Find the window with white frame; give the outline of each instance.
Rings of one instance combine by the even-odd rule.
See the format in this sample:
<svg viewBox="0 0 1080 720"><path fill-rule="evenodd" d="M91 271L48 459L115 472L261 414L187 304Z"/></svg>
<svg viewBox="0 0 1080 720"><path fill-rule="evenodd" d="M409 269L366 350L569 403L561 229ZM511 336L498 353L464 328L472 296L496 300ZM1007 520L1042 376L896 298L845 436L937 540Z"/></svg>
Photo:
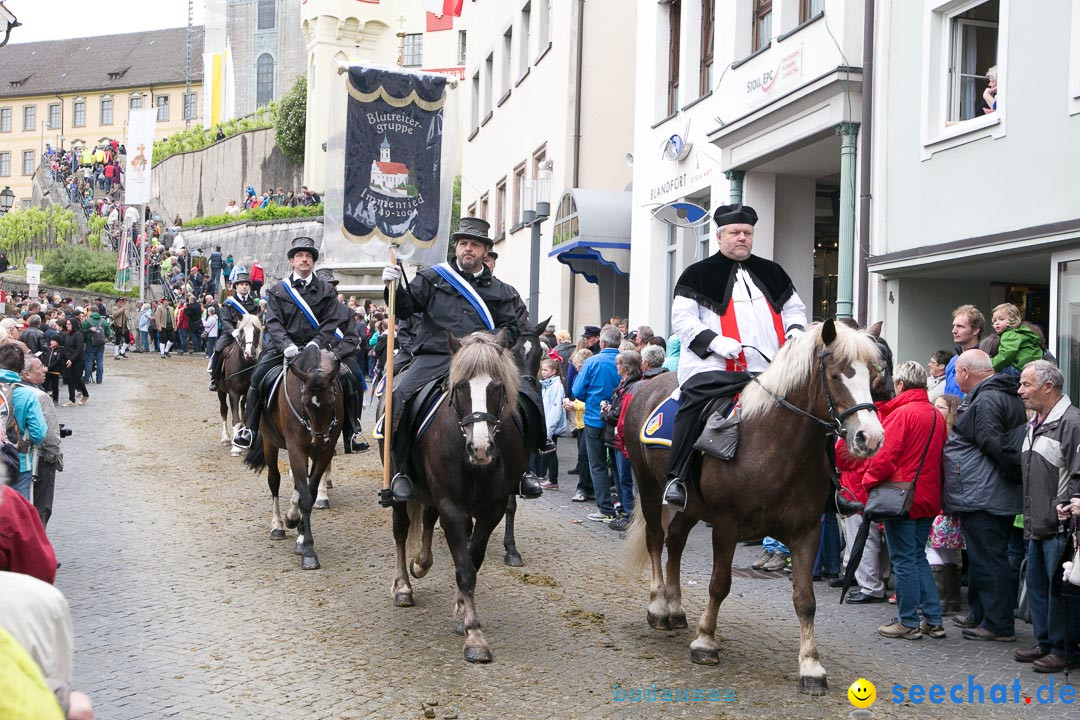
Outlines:
<svg viewBox="0 0 1080 720"><path fill-rule="evenodd" d="M131 95L129 98L129 109L142 109L143 105L143 99L141 95Z"/></svg>
<svg viewBox="0 0 1080 720"><path fill-rule="evenodd" d="M107 96L102 98L100 108L101 125L112 125L114 121L113 118L113 97Z"/></svg>
<svg viewBox="0 0 1080 720"><path fill-rule="evenodd" d="M512 55L513 33L512 26L505 31L503 37L501 59L501 95L505 95L510 90L512 69L511 59Z"/></svg>
<svg viewBox="0 0 1080 720"><path fill-rule="evenodd" d="M35 150L24 150L22 154L22 175L27 176L33 175L35 164Z"/></svg>
<svg viewBox="0 0 1080 720"><path fill-rule="evenodd" d="M191 120L196 118L197 105L195 92L184 93L184 120Z"/></svg>
<svg viewBox="0 0 1080 720"><path fill-rule="evenodd" d="M493 79L494 67L493 54L489 54L485 60L484 73L484 85L483 112L485 120L491 114L493 105Z"/></svg>
<svg viewBox="0 0 1080 720"><path fill-rule="evenodd" d="M999 0L985 0L962 12L951 16L947 29L949 41L948 94L949 100L947 120L953 122L969 120L995 112L997 108L997 71L999 20L1000 13Z"/></svg>
<svg viewBox="0 0 1080 720"><path fill-rule="evenodd" d="M471 95L471 108L470 123L472 131L475 131L479 125L480 90L481 92L480 79L480 74L478 72L473 75L471 85L472 92Z"/></svg>
<svg viewBox="0 0 1080 720"><path fill-rule="evenodd" d="M667 239L665 251L666 255L666 282L665 297L668 301L673 297L674 289L677 282L679 270L678 265L678 230L676 226L668 224L666 227L667 231ZM671 334L670 313L666 313L665 322L666 329L665 334Z"/></svg>
<svg viewBox="0 0 1080 720"><path fill-rule="evenodd" d="M512 209L512 225L515 226L522 224L522 212L525 206L524 198L525 176L526 164L522 162L514 168L513 175L513 183L512 188L513 196L512 200L513 204Z"/></svg>
<svg viewBox="0 0 1080 720"><path fill-rule="evenodd" d="M73 101L72 111L72 123L73 127L83 127L86 123L86 102L84 98L78 98Z"/></svg>
<svg viewBox="0 0 1080 720"><path fill-rule="evenodd" d="M706 210L706 220L698 229L699 233L698 238L698 245L695 256L696 260L702 260L708 258L711 253L711 226L709 210L710 206L709 197L694 201Z"/></svg>
<svg viewBox="0 0 1080 720"><path fill-rule="evenodd" d="M479 200L478 216L480 219L487 220L488 216L489 198L488 194L484 193Z"/></svg>
<svg viewBox="0 0 1080 720"><path fill-rule="evenodd" d="M170 99L168 95L156 95L155 100L157 111L157 122L167 122L169 119Z"/></svg>
<svg viewBox="0 0 1080 720"><path fill-rule="evenodd" d="M60 103L53 103L48 106L47 121L47 129L56 129L60 128L61 120L61 107Z"/></svg>
<svg viewBox="0 0 1080 720"><path fill-rule="evenodd" d="M537 55L538 57L544 53L551 42L552 0L537 0L539 4L538 8L537 29L537 36L538 42Z"/></svg>
<svg viewBox="0 0 1080 720"><path fill-rule="evenodd" d="M24 106L23 111L23 128L24 132L34 131L36 124L36 106Z"/></svg>
<svg viewBox="0 0 1080 720"><path fill-rule="evenodd" d="M403 47L403 66L408 67L418 67L422 65L423 47L423 34L418 33L414 34L406 34L404 38Z"/></svg>
<svg viewBox="0 0 1080 720"><path fill-rule="evenodd" d="M0 132L12 132L12 110L9 106L4 108L0 108Z"/></svg>
<svg viewBox="0 0 1080 720"><path fill-rule="evenodd" d="M457 56L459 65L466 65L467 38L466 30L459 30L458 35L458 47Z"/></svg>
<svg viewBox="0 0 1080 720"><path fill-rule="evenodd" d="M524 76L529 67L529 55L531 44L531 2L525 4L522 9L521 18L521 46L519 58L519 77Z"/></svg>
<svg viewBox="0 0 1080 720"><path fill-rule="evenodd" d="M0 152L0 176L6 177L11 175L11 153L6 151L4 152Z"/></svg>
<svg viewBox="0 0 1080 720"><path fill-rule="evenodd" d="M499 238L503 237L505 233L505 220L507 193L506 184L506 178L504 177L496 183L496 197L494 229L494 237Z"/></svg>

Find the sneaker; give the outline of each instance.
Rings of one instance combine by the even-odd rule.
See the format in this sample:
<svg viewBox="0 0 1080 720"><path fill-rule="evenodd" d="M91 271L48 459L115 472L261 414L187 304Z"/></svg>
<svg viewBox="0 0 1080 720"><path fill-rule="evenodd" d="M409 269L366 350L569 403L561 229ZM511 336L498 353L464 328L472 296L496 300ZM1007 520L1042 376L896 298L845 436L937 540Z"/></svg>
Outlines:
<svg viewBox="0 0 1080 720"><path fill-rule="evenodd" d="M878 627L879 634L886 638L897 639L917 640L922 639L923 634L919 628L911 628L903 625L897 619L888 624Z"/></svg>
<svg viewBox="0 0 1080 720"><path fill-rule="evenodd" d="M920 624L919 630L923 634L935 639L946 638L946 631L942 625L931 625L924 620Z"/></svg>
<svg viewBox="0 0 1080 720"><path fill-rule="evenodd" d="M610 523L616 519L614 515L607 514L599 512L595 512L587 515L588 520L606 523Z"/></svg>
<svg viewBox="0 0 1080 720"><path fill-rule="evenodd" d="M89 396L84 396L77 402L81 405L85 405L87 404L89 400Z"/></svg>
<svg viewBox="0 0 1080 720"><path fill-rule="evenodd" d="M72 407L76 406L76 402L69 401L62 404L63 407Z"/></svg>
<svg viewBox="0 0 1080 720"><path fill-rule="evenodd" d="M771 572L782 570L788 565L788 555L778 552L774 552L771 557L760 569L764 571Z"/></svg>
<svg viewBox="0 0 1080 720"><path fill-rule="evenodd" d="M896 605L897 603L897 598L896 593L893 593L893 594L889 596L888 601L889 604L893 604Z"/></svg>
<svg viewBox="0 0 1080 720"><path fill-rule="evenodd" d="M609 528L617 531L625 531L631 523L631 520L629 516L623 516L611 521L608 525Z"/></svg>
<svg viewBox="0 0 1080 720"><path fill-rule="evenodd" d="M758 557L751 565L751 569L761 569L771 558L773 553L769 550L762 550L761 554Z"/></svg>
<svg viewBox="0 0 1080 720"><path fill-rule="evenodd" d="M541 489L547 490L558 491L559 487L557 483L547 482L541 484Z"/></svg>
<svg viewBox="0 0 1080 720"><path fill-rule="evenodd" d="M585 494L579 491L572 496L571 501L577 503L587 502L589 499Z"/></svg>

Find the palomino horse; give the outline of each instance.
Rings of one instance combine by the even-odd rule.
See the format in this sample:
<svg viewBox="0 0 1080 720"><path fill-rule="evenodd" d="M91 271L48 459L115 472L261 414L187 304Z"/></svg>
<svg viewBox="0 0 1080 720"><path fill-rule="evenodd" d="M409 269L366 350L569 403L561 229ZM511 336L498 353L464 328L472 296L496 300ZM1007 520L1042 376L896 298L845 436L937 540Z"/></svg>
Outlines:
<svg viewBox="0 0 1080 720"><path fill-rule="evenodd" d="M232 436L242 421L246 396L250 383L251 371L257 363L261 351L263 327L260 318L255 315L249 314L243 316L237 326L238 334L235 341L223 349L222 376L218 385L218 394L222 427L221 443L230 446ZM233 424L231 429L228 422L228 413L231 408ZM240 450L235 447L232 451L232 456L239 456Z"/></svg>
<svg viewBox="0 0 1080 720"><path fill-rule="evenodd" d="M475 607L474 594L477 573L483 563L490 535L504 515L508 496L513 492L527 464L527 455L517 416L519 375L503 331L494 337L486 333L475 333L463 339L450 338L451 360L447 397L440 403L428 428L413 447L414 501L394 503L393 530L396 546L396 574L392 588L393 604L403 608L415 604L408 572L419 578L426 575L432 564L431 541L436 518L440 522L455 565L458 590L454 604L455 631L465 636L464 655L468 662L490 662L493 658L482 632ZM407 569L406 554L412 555Z"/></svg>
<svg viewBox="0 0 1080 720"><path fill-rule="evenodd" d="M311 511L320 486L320 481L330 464L342 426L344 416L342 392L338 380L339 362L333 353L308 345L283 371L277 390L263 416L259 434L245 456L245 463L257 472L267 468L273 507L271 537L278 540L285 537L284 527L300 527L295 552L301 556L302 569L316 569L320 567L315 551L311 523ZM280 472L277 461L279 448L287 450L291 475L294 483L293 504L283 523L279 503Z"/></svg>
<svg viewBox="0 0 1080 720"><path fill-rule="evenodd" d="M742 413L739 446L732 460L724 461L707 456L702 461L698 488L690 490L686 513L673 513L661 507L668 455L666 448L642 445L640 432L654 409L677 387L675 373L666 373L638 386L627 412L625 441L638 485L639 499L627 543L630 566L638 571L652 563L648 623L658 630L687 627L680 591L680 560L690 529L699 520L712 524L713 565L708 602L691 645L691 660L702 665L720 663L715 634L719 606L730 590L732 558L737 541L769 535L783 541L791 550L794 607L802 629L799 657L800 690L812 694L827 694L826 672L819 661L814 632L815 600L811 575L820 537L820 518L830 486L825 437L832 431L845 435L852 455L870 457L879 449L885 437L871 400L871 386L881 360L869 336L830 321L813 325L783 347L768 370L747 385L741 396ZM660 560L666 532L667 555L666 581Z"/></svg>
<svg viewBox="0 0 1080 720"><path fill-rule="evenodd" d="M518 367L523 382L536 382L541 361L547 356L547 347L540 338L550 321L551 317L535 326L530 326L520 334L512 349L515 361ZM516 546L514 526L517 506L517 494L512 492L508 498L504 526L504 564L514 567L522 567L524 562Z"/></svg>

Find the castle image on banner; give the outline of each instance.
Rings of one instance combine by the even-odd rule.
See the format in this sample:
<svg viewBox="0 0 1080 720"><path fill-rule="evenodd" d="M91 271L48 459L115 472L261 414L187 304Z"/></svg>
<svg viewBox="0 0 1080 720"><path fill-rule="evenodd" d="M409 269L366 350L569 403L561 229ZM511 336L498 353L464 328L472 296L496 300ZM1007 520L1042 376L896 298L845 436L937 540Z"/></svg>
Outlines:
<svg viewBox="0 0 1080 720"><path fill-rule="evenodd" d="M416 193L415 188L410 184L409 169L404 163L393 162L390 155L391 147L385 134L380 147L380 159L372 162L369 187L385 194L398 197L408 197Z"/></svg>

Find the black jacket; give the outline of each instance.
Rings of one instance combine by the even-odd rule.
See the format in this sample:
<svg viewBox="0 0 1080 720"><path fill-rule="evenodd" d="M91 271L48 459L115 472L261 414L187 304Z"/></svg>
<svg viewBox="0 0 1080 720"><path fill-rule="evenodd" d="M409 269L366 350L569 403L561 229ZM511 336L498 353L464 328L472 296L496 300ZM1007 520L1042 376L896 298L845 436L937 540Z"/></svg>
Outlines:
<svg viewBox="0 0 1080 720"><path fill-rule="evenodd" d="M73 369L79 367L84 358L85 342L83 334L81 330L76 329L72 332L63 334L63 353L65 361L71 361Z"/></svg>
<svg viewBox="0 0 1080 720"><path fill-rule="evenodd" d="M44 352L41 357L42 362L48 372L55 374L63 372L65 357L61 346L56 348L47 348Z"/></svg>
<svg viewBox="0 0 1080 720"><path fill-rule="evenodd" d="M221 318L222 330L222 335L230 333L235 329L240 320L242 315L239 311L232 307L231 303L225 302L220 305L219 310L219 317ZM261 309L258 300L254 295L250 293L245 300L242 300L234 293L231 297L239 302L249 314L259 315Z"/></svg>
<svg viewBox="0 0 1080 720"><path fill-rule="evenodd" d="M38 327L27 327L21 334L19 339L27 346L31 353L36 354L46 349L45 338L44 332Z"/></svg>
<svg viewBox="0 0 1080 720"><path fill-rule="evenodd" d="M267 293L267 306L264 323L267 337L267 350L281 352L292 343L301 348L314 339L320 348L329 349L334 338L334 331L340 328L344 334L349 318L349 309L338 301L334 288L312 274L301 295L310 307L319 325L318 331L307 320L280 282L274 284Z"/></svg>

